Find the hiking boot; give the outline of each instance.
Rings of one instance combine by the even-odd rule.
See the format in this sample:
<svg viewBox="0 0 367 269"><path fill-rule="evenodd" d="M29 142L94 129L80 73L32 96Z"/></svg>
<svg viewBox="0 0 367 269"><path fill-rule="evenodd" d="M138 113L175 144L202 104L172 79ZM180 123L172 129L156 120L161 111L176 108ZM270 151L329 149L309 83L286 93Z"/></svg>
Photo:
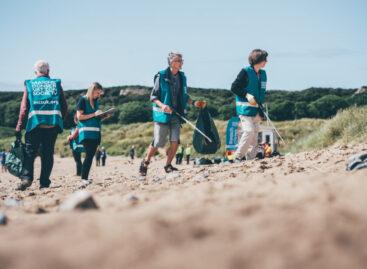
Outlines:
<svg viewBox="0 0 367 269"><path fill-rule="evenodd" d="M32 182L32 180L21 180L21 183L17 186L16 190L24 191L25 190L30 186L31 186Z"/></svg>
<svg viewBox="0 0 367 269"><path fill-rule="evenodd" d="M174 171L178 171L178 169L174 167L170 164L165 166L164 165L164 169L166 173L170 173Z"/></svg>
<svg viewBox="0 0 367 269"><path fill-rule="evenodd" d="M142 161L139 168L139 174L142 176L146 176L148 168L149 162L144 160L142 160Z"/></svg>

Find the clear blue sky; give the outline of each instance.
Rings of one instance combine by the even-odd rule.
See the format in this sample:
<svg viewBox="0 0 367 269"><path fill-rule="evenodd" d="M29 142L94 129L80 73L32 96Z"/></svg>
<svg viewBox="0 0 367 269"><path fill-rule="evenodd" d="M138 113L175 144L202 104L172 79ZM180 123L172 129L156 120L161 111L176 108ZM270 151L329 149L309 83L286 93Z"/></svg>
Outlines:
<svg viewBox="0 0 367 269"><path fill-rule="evenodd" d="M5 87L22 90L19 86L25 79L33 76L33 63L40 58L50 62L52 76L61 78L66 89L87 87L92 81L98 81L105 86L128 85L142 85L151 86L154 74L165 67L167 53L172 50L182 52L185 60L183 71L187 73L189 86L220 88L228 89L241 67L246 65L249 52L256 47L269 51L269 61L266 69L268 73L268 89L299 90L314 86L356 88L367 84L367 0L333 1L301 0L255 1L239 0L235 1L193 0L177 1L149 0L123 1L78 1L13 0L0 2L0 89Z"/></svg>

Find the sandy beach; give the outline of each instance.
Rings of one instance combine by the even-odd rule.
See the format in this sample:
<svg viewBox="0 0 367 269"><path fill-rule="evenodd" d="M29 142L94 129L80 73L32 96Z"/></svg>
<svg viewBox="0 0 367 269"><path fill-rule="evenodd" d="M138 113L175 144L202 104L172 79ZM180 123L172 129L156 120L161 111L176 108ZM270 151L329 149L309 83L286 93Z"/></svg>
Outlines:
<svg viewBox="0 0 367 269"><path fill-rule="evenodd" d="M9 219L7 226L0 226L0 268L203 268L367 268L367 169L354 172L345 172L345 160L352 154L367 150L367 144L352 146L334 146L328 149L235 164L223 164L207 166L180 165L180 172L166 175L163 169L164 160L155 160L149 169L146 183L139 181L137 175L139 160L132 162L122 157L110 157L107 161L107 167L92 167L91 176L93 183L85 188L94 198L100 209L83 211L59 212L59 206L72 193L80 189L80 179L75 176L75 165L71 158L55 158L51 188L39 190L39 183L36 179L32 186L24 192L13 191L19 179L7 174L0 174L0 211L5 213ZM37 159L35 178L39 175L39 159Z"/></svg>

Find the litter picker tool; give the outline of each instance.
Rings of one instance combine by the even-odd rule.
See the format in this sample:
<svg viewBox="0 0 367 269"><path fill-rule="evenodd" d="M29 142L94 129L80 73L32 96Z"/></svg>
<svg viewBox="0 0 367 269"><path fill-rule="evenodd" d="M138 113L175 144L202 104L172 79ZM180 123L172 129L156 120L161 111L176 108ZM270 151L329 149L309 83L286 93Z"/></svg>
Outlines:
<svg viewBox="0 0 367 269"><path fill-rule="evenodd" d="M263 104L259 104L259 106L262 111L266 117L268 121L274 129L277 134L283 143L286 144L284 140L275 126L271 120L268 114L262 105Z"/></svg>

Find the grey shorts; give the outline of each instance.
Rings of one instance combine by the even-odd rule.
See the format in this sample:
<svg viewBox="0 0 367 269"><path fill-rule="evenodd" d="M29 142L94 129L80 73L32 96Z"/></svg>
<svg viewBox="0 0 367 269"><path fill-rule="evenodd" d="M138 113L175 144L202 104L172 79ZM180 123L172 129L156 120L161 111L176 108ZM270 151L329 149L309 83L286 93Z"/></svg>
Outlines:
<svg viewBox="0 0 367 269"><path fill-rule="evenodd" d="M154 136L153 141L152 143L153 147L164 147L167 142L167 138L171 142L175 142L179 143L180 133L180 129L181 127L179 118L175 117L172 117L170 122L166 124L154 122Z"/></svg>

